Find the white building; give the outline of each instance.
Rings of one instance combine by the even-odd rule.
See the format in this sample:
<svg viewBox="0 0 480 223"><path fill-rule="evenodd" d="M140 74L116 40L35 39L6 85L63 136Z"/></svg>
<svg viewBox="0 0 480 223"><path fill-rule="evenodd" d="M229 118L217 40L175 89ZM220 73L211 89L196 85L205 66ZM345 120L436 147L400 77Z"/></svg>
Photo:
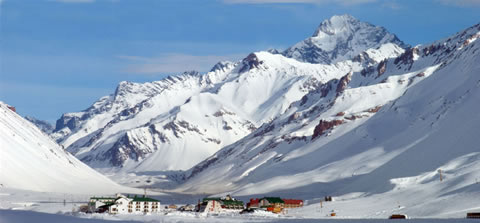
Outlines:
<svg viewBox="0 0 480 223"><path fill-rule="evenodd" d="M221 201L217 200L207 200L209 201L205 201L200 207L200 208L199 212L210 213L218 213L222 211L223 210Z"/></svg>
<svg viewBox="0 0 480 223"><path fill-rule="evenodd" d="M125 196L117 193L117 197L113 200L113 202L111 198L98 198L94 197L90 199L89 208L91 203L94 208L95 212L102 212L107 211L111 214L137 214L156 213L159 211L160 201L150 198L144 196L140 197L135 196L133 197ZM99 200L104 201L99 203L98 204Z"/></svg>

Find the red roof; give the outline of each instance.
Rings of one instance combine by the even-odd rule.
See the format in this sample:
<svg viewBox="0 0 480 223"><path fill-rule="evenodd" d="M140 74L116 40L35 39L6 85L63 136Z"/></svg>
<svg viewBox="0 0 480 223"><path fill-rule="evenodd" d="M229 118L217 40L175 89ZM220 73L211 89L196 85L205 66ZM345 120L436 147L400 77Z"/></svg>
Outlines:
<svg viewBox="0 0 480 223"><path fill-rule="evenodd" d="M259 198L255 199L250 199L250 202L247 204L252 205L258 205L260 200Z"/></svg>
<svg viewBox="0 0 480 223"><path fill-rule="evenodd" d="M284 204L299 204L297 205L303 204L303 200L288 199L284 199L282 200L286 203Z"/></svg>

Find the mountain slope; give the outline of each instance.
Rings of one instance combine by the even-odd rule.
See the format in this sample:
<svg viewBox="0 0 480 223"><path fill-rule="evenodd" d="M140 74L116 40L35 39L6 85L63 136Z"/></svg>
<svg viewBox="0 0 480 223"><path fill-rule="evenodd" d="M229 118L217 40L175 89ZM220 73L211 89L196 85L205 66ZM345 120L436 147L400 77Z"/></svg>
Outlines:
<svg viewBox="0 0 480 223"><path fill-rule="evenodd" d="M48 192L81 193L110 193L113 191L131 191L133 190L122 186L115 183L92 169L64 150L57 144L34 125L9 109L6 104L0 101L0 184L4 187L9 188Z"/></svg>
<svg viewBox="0 0 480 223"><path fill-rule="evenodd" d="M46 121L36 119L35 117L29 116L25 116L24 118L29 121L33 123L35 125L41 130L47 134L48 134L52 133L55 128L54 127L54 126Z"/></svg>
<svg viewBox="0 0 480 223"><path fill-rule="evenodd" d="M480 23L449 38L428 45L411 48L398 57L383 61L377 65L345 76L322 85L302 98L280 117L230 146L224 148L211 157L191 169L186 176L187 181L176 190L197 193L232 193L238 195L266 195L271 194L309 198L330 195L345 195L346 199L353 193L361 194L356 206L351 206L353 212L361 206L359 202L385 200L377 205L379 209L390 203L400 202L407 207L404 211L420 215L424 207L437 207L446 203L445 199L460 199L452 214L471 207L480 193L478 185L480 161L480 140L478 136L480 119L478 115L480 94L480 53L479 49ZM429 208L424 210L430 217L445 210ZM372 214L372 203L361 210ZM445 180L439 181L439 168Z"/></svg>
<svg viewBox="0 0 480 223"><path fill-rule="evenodd" d="M202 75L195 72L186 73L155 82L142 84L123 82L118 86L115 94L102 98L91 107L82 112L64 114L57 122L57 127L53 136L77 157L91 166L109 170L113 167L117 171L148 171L187 170L222 148L231 144L249 134L263 124L272 121L288 110L292 103L299 100L312 89L333 79L339 79L347 73L361 71L366 67L374 65L387 58L394 58L405 51L396 44L383 39L381 43L368 43L372 48L366 49L348 60L329 65L306 63L277 54L266 52L254 52L238 63L221 62L214 66L211 72Z"/></svg>

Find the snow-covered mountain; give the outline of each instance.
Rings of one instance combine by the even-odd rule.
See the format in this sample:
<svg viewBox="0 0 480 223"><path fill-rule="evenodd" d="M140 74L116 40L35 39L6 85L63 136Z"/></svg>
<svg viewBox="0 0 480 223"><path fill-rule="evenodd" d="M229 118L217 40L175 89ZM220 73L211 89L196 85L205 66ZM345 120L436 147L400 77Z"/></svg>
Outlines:
<svg viewBox="0 0 480 223"><path fill-rule="evenodd" d="M480 23L451 37L428 45L411 48L398 57L386 60L357 72L352 72L320 85L290 106L284 113L271 122L265 124L246 137L226 147L188 171L185 183L176 190L197 193L231 193L237 195L263 195L274 194L310 198L332 195L355 202L346 212L358 217L355 213L368 213L372 216L399 211L420 216L454 215L463 216L465 211L478 206L480 191L480 139L477 135L480 131L480 42ZM345 208L338 205L334 208Z"/></svg>
<svg viewBox="0 0 480 223"><path fill-rule="evenodd" d="M37 119L35 117L29 116L25 116L24 118L29 121L33 123L35 125L41 130L47 134L51 134L55 128L53 125L46 121Z"/></svg>
<svg viewBox="0 0 480 223"><path fill-rule="evenodd" d="M91 193L95 194L128 191L133 190L122 186L115 183L86 165L64 150L47 135L31 123L9 109L5 103L0 102L0 183L1 187L5 188L29 190L46 192L69 193Z"/></svg>
<svg viewBox="0 0 480 223"><path fill-rule="evenodd" d="M293 58L303 62L329 64L350 59L356 56L366 50L372 48L376 48L381 45L387 43L393 43L403 48L408 46L398 39L395 35L388 32L385 28L373 25L359 20L349 15L340 15L334 16L329 19L322 22L312 36L296 44L281 53L287 57Z"/></svg>
<svg viewBox="0 0 480 223"><path fill-rule="evenodd" d="M289 110L292 104L302 98L309 92L353 72L359 72L368 66L372 66L388 58L394 58L404 52L403 44L382 28L375 27L346 16L340 16L323 22L319 30L348 26L348 33L355 36L368 31L370 35L383 37L363 42L355 41L355 53L342 54L343 62L339 59L340 53L330 54L330 61L340 61L334 64L314 64L268 52L260 52L252 53L239 62L220 62L207 73L188 72L159 81L144 84L125 82L120 83L114 94L102 98L85 111L65 114L57 122L55 132L51 135L80 159L93 167L100 168L116 167L126 171L149 171L186 170L223 148L250 134L264 124L270 122ZM331 37L338 37L339 45L346 44L340 40L348 35L343 32L331 33ZM338 17L345 19L344 23L332 25L330 21L337 21ZM332 40L325 38L325 44ZM324 50L319 44L318 51Z"/></svg>

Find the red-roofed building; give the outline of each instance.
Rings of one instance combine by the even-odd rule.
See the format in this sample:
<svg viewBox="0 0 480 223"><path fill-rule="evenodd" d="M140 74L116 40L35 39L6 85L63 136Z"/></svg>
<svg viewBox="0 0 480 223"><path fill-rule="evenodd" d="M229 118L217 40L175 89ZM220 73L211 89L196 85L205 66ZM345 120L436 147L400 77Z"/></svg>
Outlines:
<svg viewBox="0 0 480 223"><path fill-rule="evenodd" d="M250 202L247 203L247 208L259 208L260 206L260 199L258 198L254 199L250 199Z"/></svg>
<svg viewBox="0 0 480 223"><path fill-rule="evenodd" d="M285 203L285 208L295 208L302 207L303 205L303 200L287 199L283 199L283 200Z"/></svg>

